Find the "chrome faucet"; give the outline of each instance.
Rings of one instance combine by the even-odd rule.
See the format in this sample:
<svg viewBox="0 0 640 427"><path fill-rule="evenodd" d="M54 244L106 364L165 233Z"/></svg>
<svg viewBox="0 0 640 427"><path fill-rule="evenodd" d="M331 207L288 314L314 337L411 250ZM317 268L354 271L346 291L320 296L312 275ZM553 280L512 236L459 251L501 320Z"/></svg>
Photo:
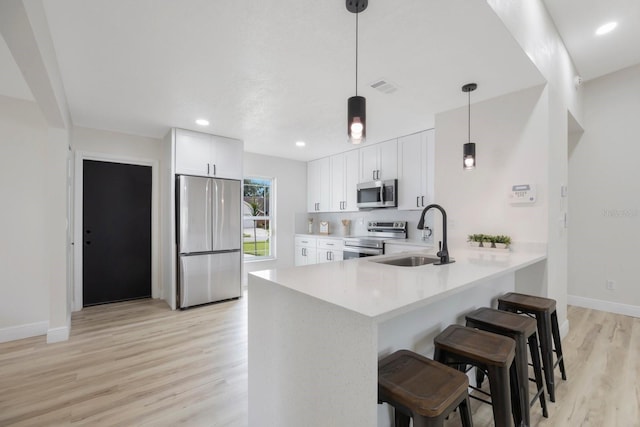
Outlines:
<svg viewBox="0 0 640 427"><path fill-rule="evenodd" d="M434 264L437 265L442 265L452 263L456 261L450 259L448 251L447 242L447 216L445 210L439 205L435 204L431 204L423 209L417 228L417 229L424 230L424 222L425 214L432 208L436 208L441 212L443 219L443 240L439 242L439 250L436 255L440 258L440 262Z"/></svg>

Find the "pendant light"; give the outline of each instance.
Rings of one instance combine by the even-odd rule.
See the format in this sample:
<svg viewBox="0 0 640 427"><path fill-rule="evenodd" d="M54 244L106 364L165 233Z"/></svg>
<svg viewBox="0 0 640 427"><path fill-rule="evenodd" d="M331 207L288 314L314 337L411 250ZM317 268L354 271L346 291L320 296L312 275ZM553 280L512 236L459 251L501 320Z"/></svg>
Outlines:
<svg viewBox="0 0 640 427"><path fill-rule="evenodd" d="M346 9L356 15L356 66L355 91L356 95L348 98L348 141L352 144L362 144L366 139L366 98L357 95L358 79L358 15L367 8L368 0L346 0Z"/></svg>
<svg viewBox="0 0 640 427"><path fill-rule="evenodd" d="M468 93L468 142L463 145L463 168L466 170L470 170L475 169L476 165L476 150L475 143L471 142L470 137L470 93L477 88L477 83L469 83L462 86L462 91Z"/></svg>

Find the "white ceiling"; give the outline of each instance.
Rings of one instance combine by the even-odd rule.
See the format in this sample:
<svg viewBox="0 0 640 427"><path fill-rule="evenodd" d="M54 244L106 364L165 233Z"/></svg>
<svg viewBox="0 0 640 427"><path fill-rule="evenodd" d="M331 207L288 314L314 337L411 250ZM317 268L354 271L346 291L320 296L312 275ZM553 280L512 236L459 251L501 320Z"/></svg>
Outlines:
<svg viewBox="0 0 640 427"><path fill-rule="evenodd" d="M640 63L640 0L544 0L547 9L552 17L577 69L584 80L589 80ZM596 29L600 26L613 20L619 24L613 32L600 36L595 35Z"/></svg>
<svg viewBox="0 0 640 427"><path fill-rule="evenodd" d="M158 137L163 136L171 126L196 129L195 118L208 118L212 124L203 131L243 139L247 151L303 160L313 159L351 148L346 142L346 100L355 93L355 16L346 10L344 0L307 1L291 0L233 1L189 0L43 0L74 125ZM474 103L545 82L487 3L463 0L404 0L371 0L368 9L360 15L360 53L358 94L367 97L368 142L377 142L432 127L435 113L466 105L467 97L460 89L464 83L477 82L480 87L470 96ZM0 93L26 99L32 98L27 86L16 75L17 66L4 67L11 59L5 44L0 43ZM394 94L383 94L367 86L383 77L399 87ZM294 147L297 140L308 142L304 150ZM548 5L561 0L544 0Z"/></svg>

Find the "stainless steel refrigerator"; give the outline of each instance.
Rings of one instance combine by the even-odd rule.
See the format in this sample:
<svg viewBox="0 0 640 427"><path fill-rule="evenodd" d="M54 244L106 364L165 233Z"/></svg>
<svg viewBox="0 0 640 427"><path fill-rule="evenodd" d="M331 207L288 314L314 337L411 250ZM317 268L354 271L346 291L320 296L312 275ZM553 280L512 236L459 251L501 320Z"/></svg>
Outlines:
<svg viewBox="0 0 640 427"><path fill-rule="evenodd" d="M242 237L241 220L241 182L237 180L218 179L180 175L176 178L178 267L178 306L182 308L240 297L241 293Z"/></svg>

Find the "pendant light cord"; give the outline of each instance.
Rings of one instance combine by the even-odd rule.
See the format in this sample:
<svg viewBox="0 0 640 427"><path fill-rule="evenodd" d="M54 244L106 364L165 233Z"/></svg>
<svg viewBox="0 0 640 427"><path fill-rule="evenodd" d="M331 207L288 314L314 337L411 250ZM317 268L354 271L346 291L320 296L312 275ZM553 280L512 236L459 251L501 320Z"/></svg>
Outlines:
<svg viewBox="0 0 640 427"><path fill-rule="evenodd" d="M357 91L358 85L358 18L359 12L355 13L356 17L356 70L355 83L356 87L355 88L355 92L356 96L358 95Z"/></svg>
<svg viewBox="0 0 640 427"><path fill-rule="evenodd" d="M470 94L471 92L469 90L468 95L468 140L469 144L471 142L470 139Z"/></svg>

